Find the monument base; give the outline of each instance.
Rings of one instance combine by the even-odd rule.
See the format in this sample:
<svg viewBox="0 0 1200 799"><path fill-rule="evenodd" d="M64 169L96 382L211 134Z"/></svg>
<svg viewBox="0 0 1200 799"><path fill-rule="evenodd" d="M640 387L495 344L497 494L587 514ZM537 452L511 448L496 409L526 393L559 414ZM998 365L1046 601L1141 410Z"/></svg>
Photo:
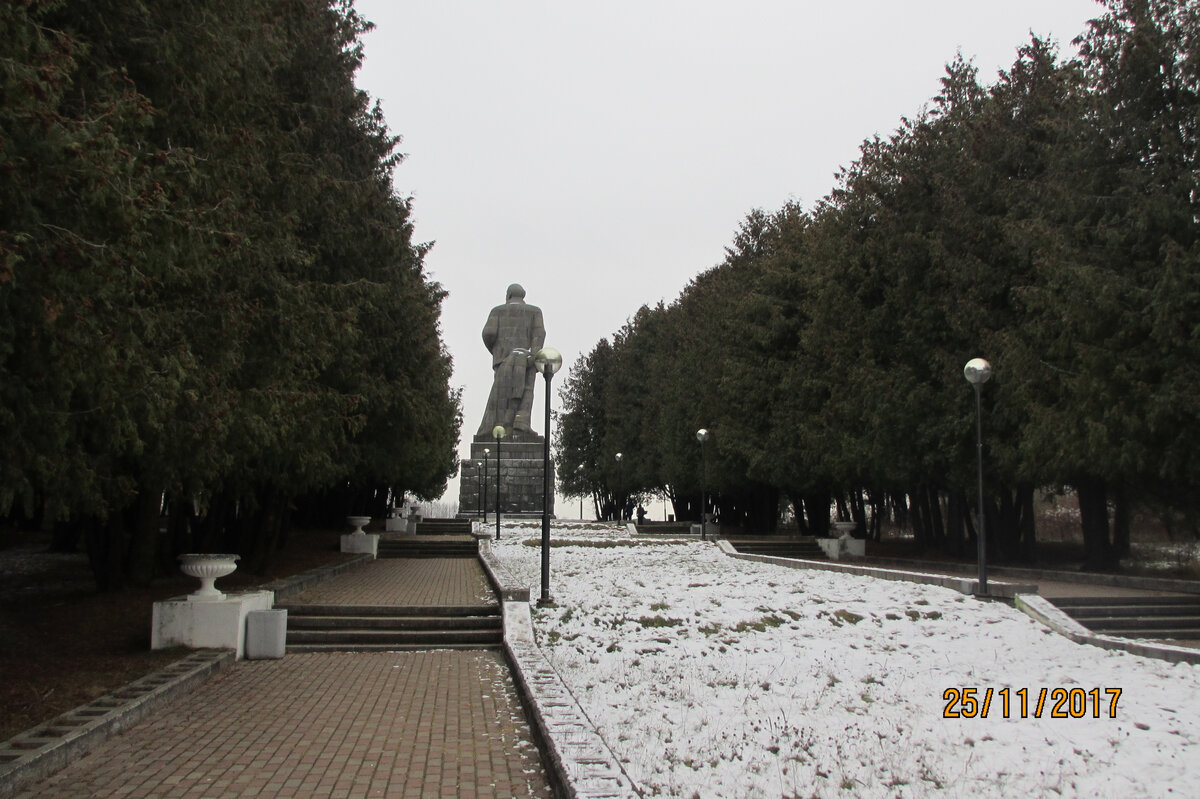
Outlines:
<svg viewBox="0 0 1200 799"><path fill-rule="evenodd" d="M471 445L471 458L460 462L460 502L458 512L459 517L477 517L481 510L493 519L496 511L496 492L499 487L500 509L502 518L540 518L543 512L544 464L544 440L538 434L517 432L512 439L501 440L499 447L499 479L497 480L497 446L495 440L476 435ZM548 507L552 517L554 512L553 481L553 462L549 464L552 489ZM490 452L485 456L483 451L486 447Z"/></svg>

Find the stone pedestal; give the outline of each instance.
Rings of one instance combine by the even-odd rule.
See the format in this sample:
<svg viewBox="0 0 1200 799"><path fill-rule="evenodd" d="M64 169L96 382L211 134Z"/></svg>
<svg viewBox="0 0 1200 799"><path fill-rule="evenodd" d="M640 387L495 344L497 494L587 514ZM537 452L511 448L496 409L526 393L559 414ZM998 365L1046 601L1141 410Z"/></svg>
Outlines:
<svg viewBox="0 0 1200 799"><path fill-rule="evenodd" d="M352 533L341 535L340 552L345 553L365 553L370 554L374 557L378 557L378 549L380 534Z"/></svg>
<svg viewBox="0 0 1200 799"><path fill-rule="evenodd" d="M848 557L864 557L866 540L862 539L855 539L847 534L837 538L831 537L819 538L815 540L830 560L838 560Z"/></svg>
<svg viewBox="0 0 1200 799"><path fill-rule="evenodd" d="M518 434L512 439L503 439L500 445L500 473L497 481L496 467L497 463L495 439L476 436L471 445L471 459L460 462L460 502L458 515L461 519L480 515L481 489L481 467L476 465L484 459L483 448L491 449L486 469L487 481L486 514L495 514L497 486L500 493L500 507L502 518L540 518L543 512L544 446L542 437L535 434ZM553 495L554 475L551 461L551 495L549 499L550 515L554 515Z"/></svg>
<svg viewBox="0 0 1200 799"><path fill-rule="evenodd" d="M238 593L226 593L223 598L205 601L189 601L186 596L153 603L151 649L160 649L176 646L199 648L233 649L238 659L243 658L247 615L252 611L269 610L274 602L274 591L254 591Z"/></svg>

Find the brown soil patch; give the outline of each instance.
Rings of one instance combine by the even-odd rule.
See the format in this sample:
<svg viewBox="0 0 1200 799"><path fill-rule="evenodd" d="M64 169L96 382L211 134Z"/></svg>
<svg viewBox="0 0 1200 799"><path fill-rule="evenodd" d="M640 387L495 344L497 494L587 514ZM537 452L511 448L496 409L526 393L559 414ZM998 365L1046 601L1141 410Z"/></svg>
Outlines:
<svg viewBox="0 0 1200 799"><path fill-rule="evenodd" d="M182 574L144 589L131 589L105 594L96 593L85 554L47 553L48 535L23 533L18 544L0 551L0 741L105 694L184 656L182 649L150 651L152 602L192 592L199 584ZM287 547L277 553L267 575L236 573L217 582L222 590L245 589L347 558L339 552L339 531L297 531L292 533Z"/></svg>

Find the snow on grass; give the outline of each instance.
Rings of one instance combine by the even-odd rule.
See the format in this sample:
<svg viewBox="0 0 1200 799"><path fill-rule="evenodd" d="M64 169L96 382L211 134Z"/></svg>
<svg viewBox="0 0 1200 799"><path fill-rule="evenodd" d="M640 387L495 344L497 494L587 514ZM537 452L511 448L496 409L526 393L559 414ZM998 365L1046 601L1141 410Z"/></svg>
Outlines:
<svg viewBox="0 0 1200 799"><path fill-rule="evenodd" d="M923 796L1091 796L1200 795L1200 766L1193 748L1200 739L1200 668L1073 644L1004 604L981 602L945 588L747 562L722 555L711 542L632 539L622 528L579 525L556 527L551 558L553 607L532 609L538 644L630 775L647 795L694 797ZM514 577L535 589L540 584L538 527L510 528L493 551ZM994 689L987 718L943 718L947 688ZM1041 687L1089 691L1085 718L1052 718L1049 696L1038 719L1033 717ZM1027 718L1021 718L1020 699L1012 692L1007 720L996 690L1029 688ZM1123 689L1111 719L1109 687ZM1100 688L1100 718L1093 716L1093 688Z"/></svg>

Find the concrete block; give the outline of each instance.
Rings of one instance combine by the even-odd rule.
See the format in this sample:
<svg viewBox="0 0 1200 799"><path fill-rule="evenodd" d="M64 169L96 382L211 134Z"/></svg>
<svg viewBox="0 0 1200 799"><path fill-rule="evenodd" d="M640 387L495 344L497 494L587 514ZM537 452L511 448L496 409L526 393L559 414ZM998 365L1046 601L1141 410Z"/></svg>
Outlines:
<svg viewBox="0 0 1200 799"><path fill-rule="evenodd" d="M270 609L274 602L274 593L270 591L254 591L239 593L226 593L223 599L203 602L189 602L185 596L153 603L151 649L161 649L173 646L196 648L234 649L238 660L244 656L246 617L250 612Z"/></svg>
<svg viewBox="0 0 1200 799"><path fill-rule="evenodd" d="M275 659L282 658L285 652L287 623L287 609L272 609L251 611L246 616L245 658L250 659Z"/></svg>
<svg viewBox="0 0 1200 799"><path fill-rule="evenodd" d="M341 535L341 541L340 552L345 553L365 553L377 558L378 552L378 544L380 536L378 534L353 533Z"/></svg>

